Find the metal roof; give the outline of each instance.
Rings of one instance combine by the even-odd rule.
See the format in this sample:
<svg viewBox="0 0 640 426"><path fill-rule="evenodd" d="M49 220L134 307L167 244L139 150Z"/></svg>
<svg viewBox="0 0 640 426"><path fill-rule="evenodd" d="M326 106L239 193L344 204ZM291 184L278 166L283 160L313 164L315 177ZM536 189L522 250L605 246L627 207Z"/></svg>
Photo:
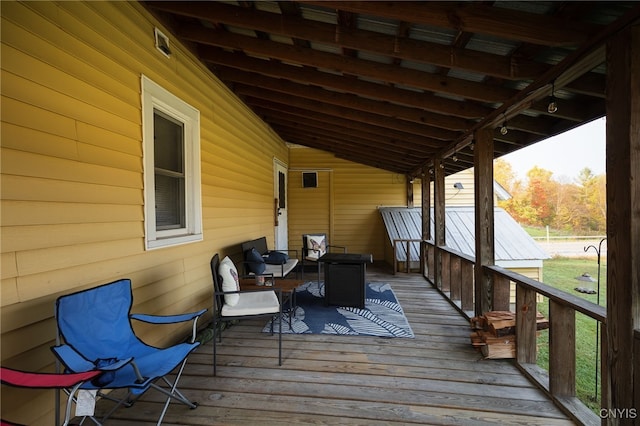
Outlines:
<svg viewBox="0 0 640 426"><path fill-rule="evenodd" d="M495 233L495 262L525 261L546 259L550 257L503 208L494 207ZM475 225L474 206L451 206L445 208L445 238L446 246L469 256L475 256ZM391 244L396 239L421 239L422 231L422 215L421 208L388 207L380 207L379 210L382 216ZM413 243L410 251L411 261L417 261L420 250L418 243ZM399 244L398 261L406 261L406 252L405 247ZM434 234L434 216L432 210L431 219L431 233Z"/></svg>
<svg viewBox="0 0 640 426"><path fill-rule="evenodd" d="M640 1L503 1L491 2L331 1L142 1L143 5L162 22L171 38L179 40L286 142L332 152L338 157L414 177L438 161L444 161L446 176L473 166L472 142L475 130L494 129L494 157L498 157L605 115L605 43L611 35L640 19ZM559 110L552 114L546 110L554 86ZM498 130L505 121L509 130L504 136Z"/></svg>

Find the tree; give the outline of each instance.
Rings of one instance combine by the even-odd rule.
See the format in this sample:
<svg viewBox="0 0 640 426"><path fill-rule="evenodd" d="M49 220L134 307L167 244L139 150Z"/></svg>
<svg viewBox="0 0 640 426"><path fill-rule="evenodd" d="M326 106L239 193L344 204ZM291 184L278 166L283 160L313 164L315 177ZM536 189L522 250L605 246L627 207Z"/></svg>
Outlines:
<svg viewBox="0 0 640 426"><path fill-rule="evenodd" d="M586 231L598 231L603 232L606 228L606 181L604 175L595 176L589 168L585 168L580 171L577 181L576 203L580 206L581 212L579 224L580 229Z"/></svg>
<svg viewBox="0 0 640 426"><path fill-rule="evenodd" d="M520 223L535 226L550 226L573 234L596 233L603 234L606 230L606 180L605 175L595 176L589 168L584 168L574 180L560 182L554 179L552 172L536 166L527 172L527 181L523 183L517 179L511 165L501 159L494 161L494 177L513 197L498 204Z"/></svg>
<svg viewBox="0 0 640 426"><path fill-rule="evenodd" d="M512 191L520 184L514 171L511 164L505 160L500 158L494 161L494 179L513 196Z"/></svg>
<svg viewBox="0 0 640 426"><path fill-rule="evenodd" d="M535 166L527 173L528 181L527 196L532 212L535 215L529 219L532 225L551 225L556 212L554 201L557 190L557 183L551 180L552 172Z"/></svg>

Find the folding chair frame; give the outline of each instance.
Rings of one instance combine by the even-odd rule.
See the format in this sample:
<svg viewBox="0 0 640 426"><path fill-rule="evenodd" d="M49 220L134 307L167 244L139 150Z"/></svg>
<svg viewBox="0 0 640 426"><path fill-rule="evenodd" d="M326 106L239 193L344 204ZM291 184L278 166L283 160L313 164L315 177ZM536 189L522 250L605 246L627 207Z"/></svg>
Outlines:
<svg viewBox="0 0 640 426"><path fill-rule="evenodd" d="M79 388L85 387L98 390L97 396L116 402L116 405L99 420L91 416L86 416L99 426L104 422L122 405L130 406L144 393L151 387L168 396L156 425L160 425L168 409L170 402L174 400L184 404L193 409L197 408L197 403L190 401L176 388L188 359L188 352L177 366L178 371L173 382L169 381L166 376L143 377L133 357L118 368L122 368L126 365L130 365L135 372L137 380L133 383L117 387L128 387L129 391L125 397L119 400L111 397L100 391L104 389L115 389L107 384L103 387L91 386L84 386L86 382L82 383ZM71 372L80 365L91 365L92 361L87 359L70 344L66 340L60 326L58 315L60 297L56 303L57 334L56 339L57 346L52 348L58 359L58 365L59 373L63 364L67 373ZM129 323L133 319L153 324L169 324L188 321L192 321L192 334L189 343L192 347L189 352L193 351L200 344L195 341L197 330L197 320L208 310L204 309L196 312L186 314L163 316L139 314L128 314ZM57 425L59 417L59 389L56 396L57 405L56 409ZM156 379L161 379L167 385L168 389L155 383ZM129 281L129 291L131 291L130 281L126 279L106 284L102 287L118 283L122 281ZM131 333L135 334L131 327ZM133 297L131 293L131 304Z"/></svg>
<svg viewBox="0 0 640 426"><path fill-rule="evenodd" d="M278 317L278 365L282 366L282 292L280 288L270 288L268 287L263 290L250 290L226 292L222 291L222 287L221 278L218 273L218 269L220 262L219 255L215 254L210 261L210 265L212 274L214 291L213 294L213 318L212 322L213 332L213 375L216 376L217 372L217 343L222 341L222 330L218 330L218 326L226 322L251 318L266 317L271 317L271 333L273 336L274 330L274 319ZM222 316L221 311L224 304L224 294L259 292L261 291L272 291L276 293L279 304L279 312L275 313L255 314L239 316Z"/></svg>

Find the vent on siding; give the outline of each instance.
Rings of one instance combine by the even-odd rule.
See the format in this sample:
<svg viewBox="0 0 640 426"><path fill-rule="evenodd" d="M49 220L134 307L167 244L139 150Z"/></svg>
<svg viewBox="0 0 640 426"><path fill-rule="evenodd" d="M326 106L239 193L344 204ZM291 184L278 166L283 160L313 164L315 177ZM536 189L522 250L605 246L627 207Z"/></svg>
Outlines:
<svg viewBox="0 0 640 426"><path fill-rule="evenodd" d="M155 45L158 50L164 55L168 58L171 56L171 51L169 45L169 38L156 27L154 30L155 36Z"/></svg>
<svg viewBox="0 0 640 426"><path fill-rule="evenodd" d="M302 184L303 188L316 188L318 187L318 183L317 172L303 172L302 175Z"/></svg>

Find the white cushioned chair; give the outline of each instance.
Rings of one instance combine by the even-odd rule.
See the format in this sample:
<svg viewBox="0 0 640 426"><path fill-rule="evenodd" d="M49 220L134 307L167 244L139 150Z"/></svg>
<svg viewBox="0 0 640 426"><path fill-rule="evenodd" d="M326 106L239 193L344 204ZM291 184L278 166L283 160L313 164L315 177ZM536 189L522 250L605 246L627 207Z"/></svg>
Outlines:
<svg viewBox="0 0 640 426"><path fill-rule="evenodd" d="M318 282L320 282L321 264L318 259L328 252L330 252L334 249L340 249L340 252L347 253L347 249L345 246L329 245L326 233L314 233L312 234L303 234L302 238L303 242L302 253L302 278L304 279L305 264L316 264L318 273Z"/></svg>
<svg viewBox="0 0 640 426"><path fill-rule="evenodd" d="M280 288L268 288L257 290L240 291L239 278L236 267L230 258L225 257L221 262L217 253L211 259L210 264L214 286L213 309L213 374L216 375L217 363L217 343L222 341L221 330L218 330L219 326L225 322L263 316L272 318L271 325L272 336L276 316L278 320L278 335L279 365L282 365L282 294Z"/></svg>

